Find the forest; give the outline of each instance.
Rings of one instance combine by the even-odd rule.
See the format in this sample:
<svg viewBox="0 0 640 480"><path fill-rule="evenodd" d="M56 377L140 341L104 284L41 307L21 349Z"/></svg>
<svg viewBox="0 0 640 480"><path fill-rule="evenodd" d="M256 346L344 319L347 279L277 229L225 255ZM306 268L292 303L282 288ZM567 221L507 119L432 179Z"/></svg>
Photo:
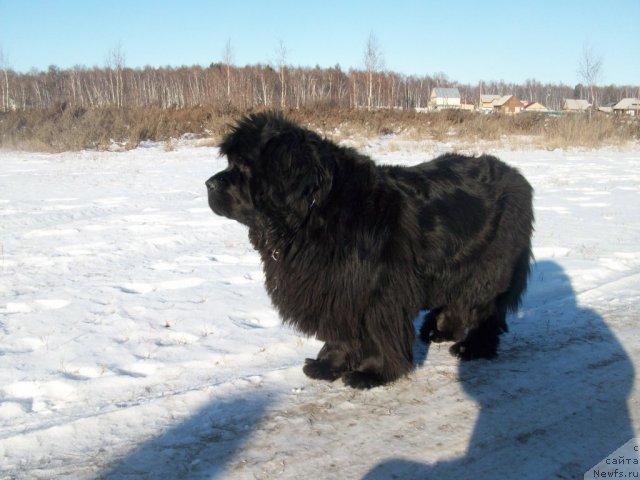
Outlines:
<svg viewBox="0 0 640 480"><path fill-rule="evenodd" d="M543 103L549 110L560 110L564 99L590 99L590 89L583 85L544 84L534 79L527 80L523 85L497 81L484 81L474 85L465 85L449 79L443 74L408 76L389 71L343 70L339 65L329 68L292 67L285 64L238 66L222 62L212 64L207 67L193 66L154 68L129 68L117 57L102 68L77 67L69 69L61 69L52 65L45 71L18 73L8 69L1 69L0 110L47 109L61 103L84 108L107 107L157 107L162 109L177 108L206 107L216 111L246 111L254 109L327 107L345 109L371 108L382 109L419 109L427 107L430 93L434 87L459 87L463 103L478 104L480 94L515 95L523 101ZM599 106L615 103L625 97L640 97L640 86L595 86L595 100Z"/></svg>
<svg viewBox="0 0 640 480"><path fill-rule="evenodd" d="M498 140L504 137L527 135L539 138L543 146L596 146L606 143L623 143L640 137L640 122L600 114L586 118L548 118L533 114L508 117L461 111L424 112L434 87L458 87L463 105L477 105L481 94L515 95L525 102L541 102L552 112L561 110L564 99L587 99L595 106L611 104L627 97L640 97L640 88L636 86L597 86L593 82L571 86L560 84L545 84L533 79L517 84L500 81L484 81L474 85L459 84L442 73L420 76L405 75L384 69L375 46L365 52L364 68L344 70L338 65L328 68L295 67L287 64L284 52L277 61L267 64L235 66L228 51L223 61L200 66L130 68L126 66L124 54L118 47L110 52L103 67L77 67L63 69L53 65L45 71L15 72L0 58L0 147L52 151L113 148L116 144L126 149L134 148L145 140L169 141L190 133L216 142L239 115L258 110L282 110L292 118L339 140L350 136L369 137L391 133L401 133L414 139L446 140L454 134L461 140Z"/></svg>

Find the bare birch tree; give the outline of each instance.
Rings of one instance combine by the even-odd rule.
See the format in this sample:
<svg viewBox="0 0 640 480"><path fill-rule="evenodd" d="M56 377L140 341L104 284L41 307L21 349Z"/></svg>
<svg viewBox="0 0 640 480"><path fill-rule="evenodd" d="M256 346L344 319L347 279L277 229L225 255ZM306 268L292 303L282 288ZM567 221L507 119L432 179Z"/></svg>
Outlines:
<svg viewBox="0 0 640 480"><path fill-rule="evenodd" d="M373 89L373 79L374 73L382 69L383 69L383 56L380 49L377 38L373 32L371 32L367 41L364 54L364 62L367 73L368 85L368 91L367 102L368 108L370 111L372 107Z"/></svg>
<svg viewBox="0 0 640 480"><path fill-rule="evenodd" d="M8 73L7 71L8 67L7 65L8 61L4 53L2 48L0 46L0 69L3 73L4 79L2 91L2 103L0 106L0 110L4 111L8 111L10 107L9 94L9 88Z"/></svg>
<svg viewBox="0 0 640 480"><path fill-rule="evenodd" d="M590 98L593 108L597 107L598 101L595 91L595 86L600 80L603 61L602 57L596 54L589 43L585 43L583 47L582 55L580 58L577 72L580 79L585 83L589 90Z"/></svg>
<svg viewBox="0 0 640 480"><path fill-rule="evenodd" d="M125 56L120 43L108 52L106 60L107 68L109 72L111 93L111 101L118 107L122 107L124 104L124 90L123 71L125 67Z"/></svg>
<svg viewBox="0 0 640 480"><path fill-rule="evenodd" d="M231 39L228 39L225 48L223 52L223 61L226 67L227 99L227 103L231 105L231 66L233 62L233 52L232 48Z"/></svg>
<svg viewBox="0 0 640 480"><path fill-rule="evenodd" d="M286 106L286 80L285 76L286 70L286 64L287 50L285 45L282 39L280 39L276 50L277 60L277 64L279 72L280 83L281 87L280 104L281 109L285 110L284 109Z"/></svg>

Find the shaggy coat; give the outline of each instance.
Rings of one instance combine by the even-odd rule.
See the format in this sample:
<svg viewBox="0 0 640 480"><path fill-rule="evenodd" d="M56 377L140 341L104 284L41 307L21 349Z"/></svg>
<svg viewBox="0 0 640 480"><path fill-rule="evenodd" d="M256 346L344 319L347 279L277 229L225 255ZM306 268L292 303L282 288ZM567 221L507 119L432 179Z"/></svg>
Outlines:
<svg viewBox="0 0 640 480"><path fill-rule="evenodd" d="M531 186L519 172L492 156L469 157L452 153L412 167L379 166L353 149L342 147L275 114L261 113L242 118L221 143L220 152L228 158L228 168L207 180L209 205L214 212L248 225L251 244L261 254L268 293L284 321L305 334L325 342L316 359L307 359L303 371L312 378L331 380L339 378L352 387L368 388L395 380L413 369L414 321L421 309L429 310L419 336L426 342L454 341L449 351L463 360L495 357L501 333L507 330L506 313L517 308L529 274L533 217Z"/></svg>

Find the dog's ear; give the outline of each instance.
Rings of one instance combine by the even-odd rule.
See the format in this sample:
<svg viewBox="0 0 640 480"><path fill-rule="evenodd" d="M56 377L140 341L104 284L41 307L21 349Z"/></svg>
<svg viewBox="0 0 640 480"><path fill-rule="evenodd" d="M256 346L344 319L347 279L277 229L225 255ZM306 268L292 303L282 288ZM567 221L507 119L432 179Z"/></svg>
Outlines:
<svg viewBox="0 0 640 480"><path fill-rule="evenodd" d="M286 123L277 123L271 128L267 127L263 132L263 146L261 150L261 162L266 181L270 188L269 196L274 205L298 212L301 216L306 216L313 205L318 205L323 202L330 189L332 176L331 160L322 155L322 140L315 133L304 130L294 125Z"/></svg>

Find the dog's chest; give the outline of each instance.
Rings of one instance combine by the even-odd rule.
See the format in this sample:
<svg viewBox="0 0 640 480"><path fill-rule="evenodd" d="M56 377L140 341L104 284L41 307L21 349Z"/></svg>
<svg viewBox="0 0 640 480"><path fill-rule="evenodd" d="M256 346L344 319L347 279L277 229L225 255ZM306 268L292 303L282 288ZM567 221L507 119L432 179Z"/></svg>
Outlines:
<svg viewBox="0 0 640 480"><path fill-rule="evenodd" d="M265 285L273 304L278 310L284 321L307 335L315 335L319 338L328 336L325 331L334 332L336 336L344 338L351 335L353 318L357 316L354 308L355 296L353 278L349 279L335 263L313 256L299 256L291 258L281 253L262 257L264 261Z"/></svg>

